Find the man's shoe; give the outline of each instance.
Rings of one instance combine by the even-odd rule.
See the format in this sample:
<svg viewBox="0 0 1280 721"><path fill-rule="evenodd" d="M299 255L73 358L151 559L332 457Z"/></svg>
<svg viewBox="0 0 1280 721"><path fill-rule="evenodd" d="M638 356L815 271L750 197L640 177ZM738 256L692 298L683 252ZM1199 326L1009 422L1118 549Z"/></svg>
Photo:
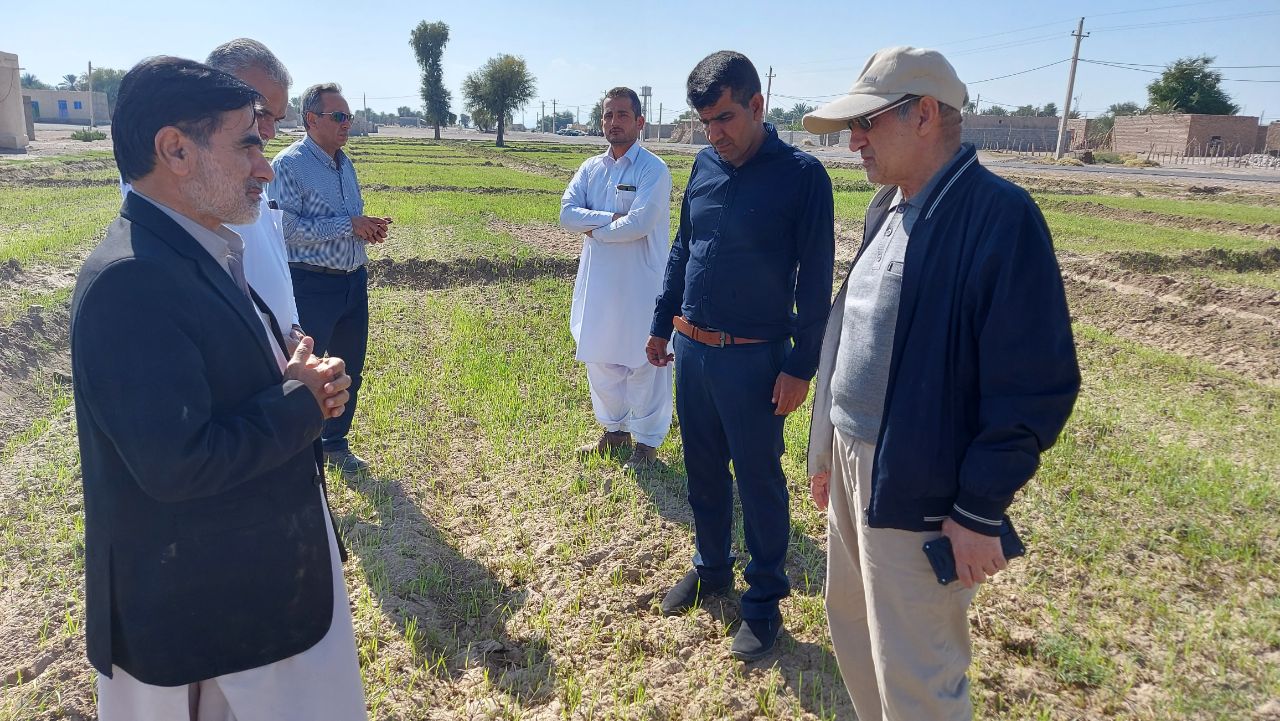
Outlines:
<svg viewBox="0 0 1280 721"><path fill-rule="evenodd" d="M326 451L324 455L326 464L335 468L345 477L359 476L368 472L369 464L349 450L343 451Z"/></svg>
<svg viewBox="0 0 1280 721"><path fill-rule="evenodd" d="M634 450L631 456L623 465L623 471L638 472L652 466L657 463L657 448L637 442Z"/></svg>
<svg viewBox="0 0 1280 721"><path fill-rule="evenodd" d="M619 449L631 446L632 442L630 433L626 431L607 432L606 430L596 442L587 444L578 448L577 453L581 456L588 456L593 454L602 455L608 455Z"/></svg>
<svg viewBox="0 0 1280 721"><path fill-rule="evenodd" d="M746 662L754 662L766 656L773 650L782 627L782 619L780 614L770 619L743 619L733 641L731 652L736 659Z"/></svg>
<svg viewBox="0 0 1280 721"><path fill-rule="evenodd" d="M669 616L680 615L702 602L706 597L723 595L732 588L732 583L717 587L708 587L701 579L696 569L691 569L665 596L661 605L662 615Z"/></svg>

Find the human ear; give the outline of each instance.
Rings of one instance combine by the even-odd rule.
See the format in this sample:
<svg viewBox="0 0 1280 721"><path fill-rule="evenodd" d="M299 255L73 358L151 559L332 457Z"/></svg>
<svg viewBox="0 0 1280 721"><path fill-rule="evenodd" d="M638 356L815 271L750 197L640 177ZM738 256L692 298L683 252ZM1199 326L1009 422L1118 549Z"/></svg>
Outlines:
<svg viewBox="0 0 1280 721"><path fill-rule="evenodd" d="M194 166L195 160L194 143L180 130L173 126L167 126L160 129L156 134L154 144L157 162L165 166L169 172L175 175L182 176L189 174Z"/></svg>

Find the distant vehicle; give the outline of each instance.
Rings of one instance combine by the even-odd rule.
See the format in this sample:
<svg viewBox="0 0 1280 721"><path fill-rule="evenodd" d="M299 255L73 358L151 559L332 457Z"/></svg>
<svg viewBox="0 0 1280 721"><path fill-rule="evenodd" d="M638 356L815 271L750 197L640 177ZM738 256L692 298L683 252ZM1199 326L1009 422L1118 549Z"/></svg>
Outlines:
<svg viewBox="0 0 1280 721"><path fill-rule="evenodd" d="M577 129L568 128L563 128L556 131L556 135L569 136L583 136L587 134Z"/></svg>

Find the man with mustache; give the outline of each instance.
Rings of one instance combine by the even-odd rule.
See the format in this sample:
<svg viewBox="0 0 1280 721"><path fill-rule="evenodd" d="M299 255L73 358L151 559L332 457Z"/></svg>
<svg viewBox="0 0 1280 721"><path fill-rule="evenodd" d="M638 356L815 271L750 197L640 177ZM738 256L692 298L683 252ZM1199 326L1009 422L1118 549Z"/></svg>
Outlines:
<svg viewBox="0 0 1280 721"><path fill-rule="evenodd" d="M783 626L778 604L790 592L785 567L790 532L789 496L781 464L785 416L803 404L817 364L822 328L830 297L834 258L833 198L829 175L815 158L781 141L773 126L765 123L758 71L743 54L724 50L703 58L688 76L686 97L701 119L712 147L699 152L682 203L679 229L668 259L662 295L658 297L646 350L651 363L662 366L674 359L677 365L676 394L697 550L692 568L661 601L664 614L680 614L708 596L725 593L733 586L734 560L731 550L734 478L739 486L746 546L752 557L743 574L749 586L741 598L742 620L731 649L736 658L754 662L771 651ZM675 354L666 350L675 327Z"/></svg>
<svg viewBox="0 0 1280 721"><path fill-rule="evenodd" d="M270 309L245 278L243 240L226 226L253 224L272 172L263 155L256 108L261 95L234 76L189 60L161 56L142 61L123 78L112 125L115 160L125 181L132 184L117 220L83 266L71 304L71 356L85 502L86 643L89 659L98 672L99 716L104 721L365 719L363 694L336 535L327 506L317 441L324 419L343 413L350 383L340 359L315 357L311 338L302 337L291 354Z"/></svg>
<svg viewBox="0 0 1280 721"><path fill-rule="evenodd" d="M602 102L602 127L610 150L581 164L563 195L560 222L566 228L583 234L583 246L573 297L569 326L577 345L577 359L586 365L592 404L597 419L604 429L598 440L578 449L579 455L608 454L635 444L624 469L641 470L657 461L656 451L669 430L672 416L672 368L648 364L643 350L654 298L660 290L668 245L671 175L664 162L636 142L645 123L639 98L633 90L620 86L609 91Z"/></svg>
<svg viewBox="0 0 1280 721"><path fill-rule="evenodd" d="M351 397L343 415L327 420L321 440L326 462L349 478L365 473L369 464L352 451L348 440L361 384L368 339L367 245L385 241L391 219L364 215L364 203L353 165L341 148L348 142L353 117L337 83L308 86L302 96L302 114L307 136L279 153L272 162L275 177L268 192L283 212L284 235L301 326L316 340L315 353L343 356L352 379Z"/></svg>
<svg viewBox="0 0 1280 721"><path fill-rule="evenodd" d="M816 134L850 130L850 150L860 154L870 181L883 185L866 213L862 247L830 311L816 381L808 461L813 499L828 512L829 550L826 603L834 652L860 720L971 719L967 672L970 660L968 609L979 583L1006 567L1000 536L1010 528L1006 510L1058 436L1070 413L1080 384L1065 295L1049 232L1039 209L1026 191L982 168L972 145L961 143L962 114L968 93L949 62L938 51L896 46L873 54L848 94L803 117L804 128ZM950 573L936 574L922 547L945 540L953 550L956 582L943 585Z"/></svg>

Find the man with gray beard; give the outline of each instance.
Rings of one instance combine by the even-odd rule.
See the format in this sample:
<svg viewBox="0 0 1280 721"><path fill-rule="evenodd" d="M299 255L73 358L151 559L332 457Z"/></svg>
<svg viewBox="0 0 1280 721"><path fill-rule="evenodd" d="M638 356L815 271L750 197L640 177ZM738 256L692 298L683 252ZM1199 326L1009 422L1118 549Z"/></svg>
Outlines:
<svg viewBox="0 0 1280 721"><path fill-rule="evenodd" d="M123 180L132 184L118 218L81 269L71 307L71 358L84 491L86 643L89 660L98 672L98 710L101 721L362 720L367 718L337 539L328 509L317 441L324 420L343 414L351 381L340 358L316 358L311 337L302 337L291 354L272 312L246 279L243 240L226 225L253 223L272 172L263 155L255 110L261 94L233 76L184 58L156 57L140 63L123 78L113 120L113 149Z"/></svg>

